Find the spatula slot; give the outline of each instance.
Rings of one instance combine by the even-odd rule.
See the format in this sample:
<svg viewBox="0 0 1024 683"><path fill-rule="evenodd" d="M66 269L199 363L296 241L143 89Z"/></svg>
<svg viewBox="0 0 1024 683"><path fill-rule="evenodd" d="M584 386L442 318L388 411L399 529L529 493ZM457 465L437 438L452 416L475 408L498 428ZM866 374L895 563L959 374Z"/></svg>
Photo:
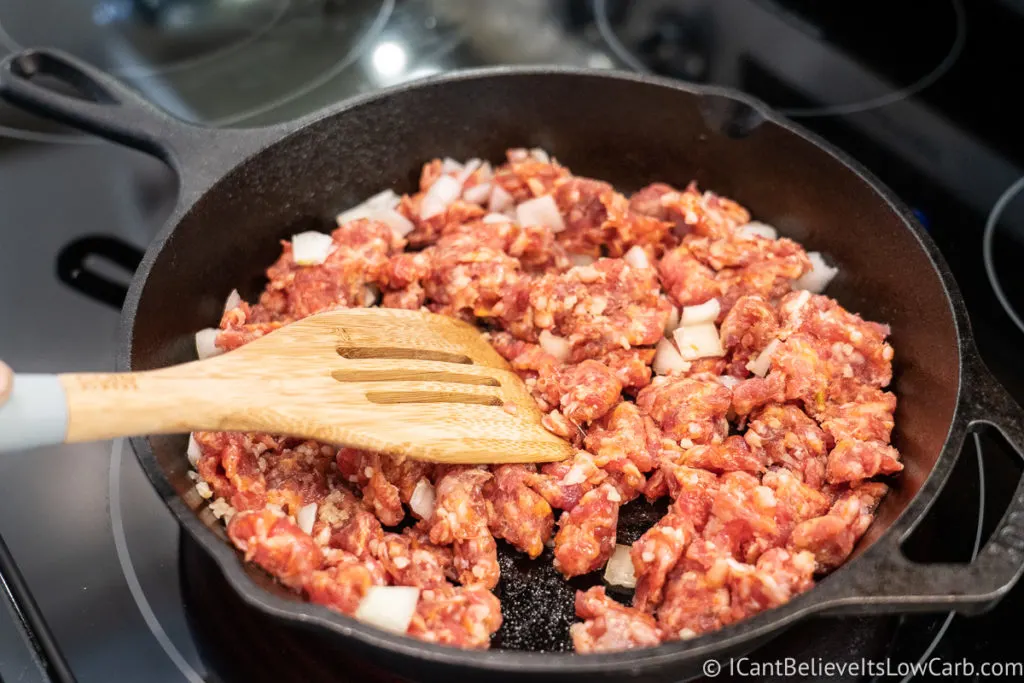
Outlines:
<svg viewBox="0 0 1024 683"><path fill-rule="evenodd" d="M365 395L370 402L381 404L421 403L457 403L496 406L503 406L503 401L495 396L476 394L452 392L424 391L394 391L390 392L369 392Z"/></svg>
<svg viewBox="0 0 1024 683"><path fill-rule="evenodd" d="M352 359L405 359L434 361L461 364L473 364L472 358L461 354L426 349L385 347L352 347L338 346L337 353L342 357Z"/></svg>
<svg viewBox="0 0 1024 683"><path fill-rule="evenodd" d="M404 369L378 370L351 370L336 370L331 373L334 379L344 382L373 382L396 381L425 381L484 386L499 387L500 383L497 379L488 376L449 372L413 371Z"/></svg>

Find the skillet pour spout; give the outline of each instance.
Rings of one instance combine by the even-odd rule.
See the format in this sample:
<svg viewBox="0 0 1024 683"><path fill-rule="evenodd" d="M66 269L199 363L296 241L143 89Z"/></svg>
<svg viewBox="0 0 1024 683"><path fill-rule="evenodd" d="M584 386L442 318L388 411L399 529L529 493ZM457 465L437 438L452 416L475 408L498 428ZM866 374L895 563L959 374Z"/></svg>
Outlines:
<svg viewBox="0 0 1024 683"><path fill-rule="evenodd" d="M537 651L460 651L385 633L282 591L263 571L244 563L192 489L182 435L133 439L131 445L148 477L186 532L248 609L301 631L330 651L344 652L412 680L449 680L462 675L503 679L676 681L699 673L703 662L750 650L798 621L817 614L940 611L979 612L993 605L1015 584L1024 568L1024 483L1018 484L1013 500L976 560L966 565L914 563L899 548L943 489L968 433L991 427L1024 454L1024 413L984 366L973 343L962 298L936 247L902 202L851 158L742 93L645 76L560 68L498 68L448 74L351 99L292 123L259 130L211 130L183 123L160 111L111 77L56 50L32 50L7 57L0 65L0 97L17 106L156 155L173 165L182 180L177 209L144 255L124 301L118 365L124 370L146 370L191 360L191 334L218 322L225 293L243 282L242 295L250 298L260 288L262 266L277 256L278 241L309 225L328 225L334 213L386 187L410 190L422 163L437 156L499 158L508 147L543 147L581 175L606 179L622 191L633 191L657 179L680 187L693 179L746 205L755 216L839 264L841 273L828 292L848 309L889 324L897 353L893 389L899 400L894 440L907 468L880 508L875 522L847 564L785 605L710 634L645 650L583 656L565 654L565 633L537 637L530 645ZM509 579L534 588L520 596L536 614L566 615L564 583L508 556L502 566ZM58 94L37 82L41 74L64 82L89 99Z"/></svg>

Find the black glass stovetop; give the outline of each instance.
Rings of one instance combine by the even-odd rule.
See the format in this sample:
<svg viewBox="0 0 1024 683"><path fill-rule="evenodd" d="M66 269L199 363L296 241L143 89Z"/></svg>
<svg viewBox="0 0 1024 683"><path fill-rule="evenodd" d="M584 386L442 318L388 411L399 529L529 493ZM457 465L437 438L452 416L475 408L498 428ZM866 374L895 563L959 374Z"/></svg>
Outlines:
<svg viewBox="0 0 1024 683"><path fill-rule="evenodd" d="M851 1L761 0L404 1L400 0L0 0L0 54L28 46L55 46L95 62L181 118L213 126L253 126L294 118L354 94L453 69L490 64L548 63L645 71L681 79L734 86L764 100L859 159L912 206L947 258L961 287L984 358L1019 401L1024 402L1024 366L1017 360L1024 337L1024 283L1019 270L1024 244L1024 141L1011 100L1024 59L1017 43L1024 30L1024 3L1015 0ZM271 630L255 648L240 638L258 618L238 606L183 537L142 474L127 445L120 441L37 450L0 459L0 530L24 580L25 591L6 577L0 591L0 681L61 680L61 660L79 682L322 680L291 635ZM54 269L58 253L87 237L143 249L173 205L175 180L159 162L0 106L0 320L0 356L21 372L112 369L118 312L62 285ZM1023 660L1011 619L1024 610L1023 586L987 615L971 618L952 615L817 619L799 625L751 656L756 660L890 661L894 680L926 679L898 666L932 661L1013 662ZM999 518L1020 474L1020 464L997 439L984 436L969 441L945 492L905 550L917 561L969 561ZM115 280L127 278L122 268L96 259L84 265ZM332 680L362 680L382 673L353 668ZM844 680L882 680L857 674ZM25 617L37 611L46 624Z"/></svg>

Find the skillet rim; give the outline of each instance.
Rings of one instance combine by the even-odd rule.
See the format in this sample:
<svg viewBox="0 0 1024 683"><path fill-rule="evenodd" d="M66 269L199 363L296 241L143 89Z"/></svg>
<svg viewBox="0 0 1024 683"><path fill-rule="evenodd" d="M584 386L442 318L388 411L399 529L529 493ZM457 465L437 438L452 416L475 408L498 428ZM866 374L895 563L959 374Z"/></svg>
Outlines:
<svg viewBox="0 0 1024 683"><path fill-rule="evenodd" d="M787 603L691 640L671 641L652 648L600 654L551 653L502 650L465 650L421 641L402 635L390 634L313 603L286 600L263 589L248 576L238 552L213 532L173 489L157 462L147 436L129 439L134 452L155 489L181 525L214 560L231 586L248 605L276 618L310 628L317 627L396 654L440 664L496 671L517 671L527 674L555 673L568 666L576 673L608 673L612 669L643 669L711 657L720 652L766 637L773 631L850 599L841 582L869 557L891 552L892 540L912 527L927 511L948 476L960 452L950 446L966 431L963 401L965 356L974 349L966 307L941 252L897 195L858 162L813 133L782 116L760 100L733 88L693 84L662 77L621 71L551 66L499 66L455 71L357 96L284 124L248 131L256 141L243 155L192 190L185 191L187 167L178 157L169 160L182 179L183 190L175 208L149 246L131 283L122 311L117 354L117 370L131 370L134 320L148 277L170 236L195 205L230 174L271 147L300 134L316 122L340 116L399 93L443 86L448 83L525 76L585 77L628 82L699 96L718 96L744 104L758 113L764 120L808 142L846 167L872 189L912 234L938 276L951 315L957 342L957 402L939 454L917 493L869 548Z"/></svg>

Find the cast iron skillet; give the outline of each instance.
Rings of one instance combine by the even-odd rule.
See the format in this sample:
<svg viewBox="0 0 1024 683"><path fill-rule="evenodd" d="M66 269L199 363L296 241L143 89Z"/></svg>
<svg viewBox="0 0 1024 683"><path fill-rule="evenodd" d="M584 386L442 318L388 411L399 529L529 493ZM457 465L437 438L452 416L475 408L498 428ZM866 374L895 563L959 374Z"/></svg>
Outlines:
<svg viewBox="0 0 1024 683"><path fill-rule="evenodd" d="M236 285L249 300L260 290L263 270L280 253L278 240L309 227L329 227L334 213L384 188L411 189L423 162L437 156L500 158L508 146L540 146L552 152L576 173L608 180L626 192L656 180L682 187L691 180L737 200L785 234L836 259L842 272L828 292L850 309L891 325L897 363L893 388L899 399L894 439L907 465L853 559L814 588L783 606L712 634L647 650L593 656L513 651L465 652L384 633L279 590L264 572L243 563L186 478L185 437L136 438L131 443L147 475L179 522L214 559L245 603L280 619L336 637L337 645L411 678L454 680L458 676L680 680L706 659L751 649L794 622L815 614L951 610L977 612L991 606L1013 586L1024 568L1024 483L975 562L965 565L921 565L906 560L899 547L943 487L968 432L993 426L1020 451L1024 448L1022 411L983 366L973 343L963 303L936 247L899 201L861 166L756 101L737 92L640 76L554 68L503 68L457 73L350 100L299 121L261 130L213 130L187 125L159 111L112 78L69 56L44 49L9 56L0 66L0 96L17 106L159 156L181 177L177 210L143 257L124 306L119 357L121 369L144 370L191 360L193 332L218 322L225 295ZM565 644L564 628L543 627L544 620L566 614L571 589L534 566L503 552L506 621L502 643L506 648L558 649ZM38 82L39 75L68 84L90 99L59 94Z"/></svg>

